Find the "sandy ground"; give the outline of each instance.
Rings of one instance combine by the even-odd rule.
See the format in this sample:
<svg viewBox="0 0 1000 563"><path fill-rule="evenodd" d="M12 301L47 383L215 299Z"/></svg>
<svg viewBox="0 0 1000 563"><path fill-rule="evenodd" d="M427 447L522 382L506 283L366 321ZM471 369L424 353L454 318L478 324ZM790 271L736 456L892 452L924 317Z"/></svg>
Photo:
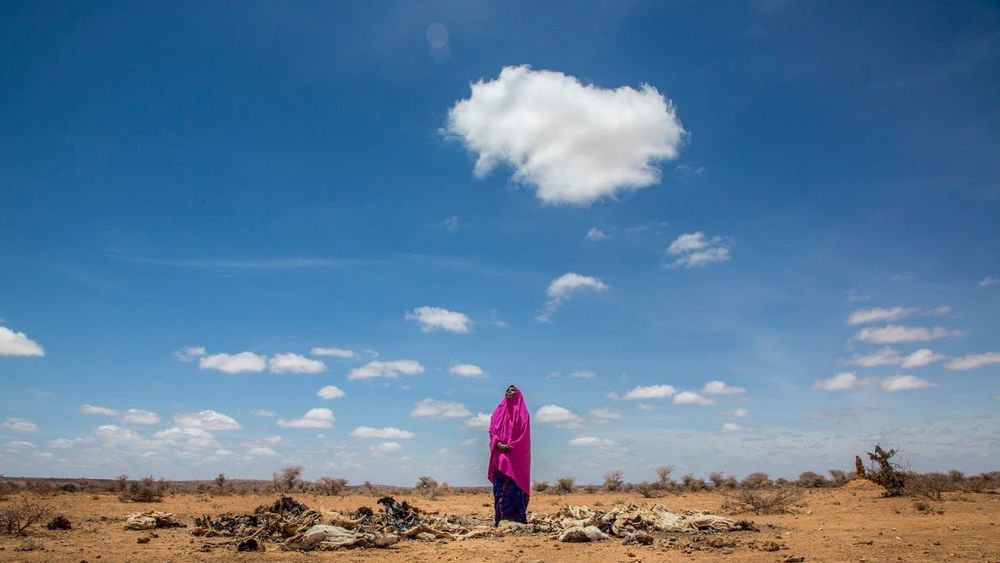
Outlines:
<svg viewBox="0 0 1000 563"><path fill-rule="evenodd" d="M171 512L190 527L195 516L237 511L250 513L258 505L271 502L274 496L237 496L173 495L156 504L122 503L113 495L67 494L38 499L73 522L71 531L51 531L36 525L25 538L0 538L0 561L70 561L77 562L158 561L492 561L572 561L576 563L623 561L743 561L780 562L789 557L803 557L805 562L882 561L1000 561L1000 494L948 493L942 502L931 502L932 513L918 511L912 498L883 499L873 490L849 486L841 489L820 489L808 491L794 514L767 516L738 515L752 520L761 531L710 535L680 535L658 534L652 546L624 546L617 540L586 544L560 543L544 535L448 542L406 541L388 549L301 553L277 551L272 543L264 553L236 553L230 545L205 549L205 544L220 540L194 537L190 528L159 530L148 544L138 544L136 539L149 533L122 529L126 514L151 509ZM531 501L530 511L553 512L564 504L609 507L617 504L662 502L672 510L704 510L728 516L721 493L705 492L665 496L650 500L634 494L536 494ZM426 510L474 516L485 521L491 518L491 497L487 493L444 496L434 500L398 496ZM293 495L309 506L352 511L361 506L378 507L373 496L324 497ZM763 551L767 544L780 546L779 551Z"/></svg>

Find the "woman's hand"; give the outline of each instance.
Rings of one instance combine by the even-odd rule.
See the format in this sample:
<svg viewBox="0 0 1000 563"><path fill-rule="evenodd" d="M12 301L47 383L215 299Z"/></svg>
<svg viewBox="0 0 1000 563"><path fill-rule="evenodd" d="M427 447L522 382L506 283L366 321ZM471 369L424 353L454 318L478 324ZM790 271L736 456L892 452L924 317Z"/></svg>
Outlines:
<svg viewBox="0 0 1000 563"><path fill-rule="evenodd" d="M498 442L497 444L497 448L502 452L506 453L510 451L510 446L507 444L503 442Z"/></svg>

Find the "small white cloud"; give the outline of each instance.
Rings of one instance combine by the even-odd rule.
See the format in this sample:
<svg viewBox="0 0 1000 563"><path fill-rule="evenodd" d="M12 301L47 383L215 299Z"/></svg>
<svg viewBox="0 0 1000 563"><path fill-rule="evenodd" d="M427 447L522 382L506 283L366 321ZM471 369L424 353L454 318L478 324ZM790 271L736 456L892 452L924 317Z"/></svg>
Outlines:
<svg viewBox="0 0 1000 563"><path fill-rule="evenodd" d="M934 383L921 378L909 375L896 375L885 378L882 383L882 390L889 392L893 392L918 389L924 388L937 387Z"/></svg>
<svg viewBox="0 0 1000 563"><path fill-rule="evenodd" d="M622 413L616 410L607 408L600 408L589 411L590 418L598 422L606 422L608 421L622 418Z"/></svg>
<svg viewBox="0 0 1000 563"><path fill-rule="evenodd" d="M877 307L869 309L862 309L852 312L848 319L848 325L866 324L874 322L891 322L911 315L917 311L914 309L897 306L890 308L885 308Z"/></svg>
<svg viewBox="0 0 1000 563"><path fill-rule="evenodd" d="M816 381L813 386L814 389L828 391L837 391L853 389L874 382L870 380L859 379L856 374L852 372L843 372L826 379L821 379Z"/></svg>
<svg viewBox="0 0 1000 563"><path fill-rule="evenodd" d="M664 385L638 386L627 392L624 397L625 400L643 400L665 398L673 396L677 391L672 385Z"/></svg>
<svg viewBox="0 0 1000 563"><path fill-rule="evenodd" d="M722 425L721 430L723 432L730 433L739 432L743 430L741 426L737 424L727 422Z"/></svg>
<svg viewBox="0 0 1000 563"><path fill-rule="evenodd" d="M357 357L357 355L353 350L334 347L315 347L310 350L310 354L317 356L321 356L345 359L353 359Z"/></svg>
<svg viewBox="0 0 1000 563"><path fill-rule="evenodd" d="M328 385L319 389L316 394L319 397L323 399L330 400L344 397L346 395L345 392L336 386L332 385Z"/></svg>
<svg viewBox="0 0 1000 563"><path fill-rule="evenodd" d="M449 370L449 372L460 377L475 378L481 378L486 376L485 372L479 366L471 364L455 364Z"/></svg>
<svg viewBox="0 0 1000 563"><path fill-rule="evenodd" d="M469 438L459 442L459 446L466 447L474 447L479 445L479 439L475 438Z"/></svg>
<svg viewBox="0 0 1000 563"><path fill-rule="evenodd" d="M667 247L666 253L677 257L670 267L683 267L688 268L704 266L714 263L726 261L730 258L729 249L724 243L721 237L706 238L704 233L698 232L682 234Z"/></svg>
<svg viewBox="0 0 1000 563"><path fill-rule="evenodd" d="M58 449L67 449L87 442L89 439L77 437L78 438L60 438L52 440L47 443L47 448Z"/></svg>
<svg viewBox="0 0 1000 563"><path fill-rule="evenodd" d="M37 449L33 443L25 441L13 440L5 443L5 446L9 449Z"/></svg>
<svg viewBox="0 0 1000 563"><path fill-rule="evenodd" d="M957 357L948 362L945 366L948 370L960 371L979 368L987 365L1000 364L1000 353L991 352L988 353L968 355Z"/></svg>
<svg viewBox="0 0 1000 563"><path fill-rule="evenodd" d="M39 357L44 356L44 349L22 332L15 332L6 327L0 326L0 356L34 356Z"/></svg>
<svg viewBox="0 0 1000 563"><path fill-rule="evenodd" d="M471 319L465 314L438 307L422 306L405 313L404 319L417 321L423 332L430 332L440 330L461 334L470 332L472 325Z"/></svg>
<svg viewBox="0 0 1000 563"><path fill-rule="evenodd" d="M126 424L147 425L153 425L160 423L160 418L156 413L139 409L132 408L125 411L120 411L106 407L97 406L88 404L82 404L80 410L81 413L87 415L97 415L113 417L117 418Z"/></svg>
<svg viewBox="0 0 1000 563"><path fill-rule="evenodd" d="M350 371L347 376L347 380L356 380L377 378L381 377L390 378L395 378L401 375L416 375L424 372L424 368L418 361L407 359L387 361L374 360L364 365Z"/></svg>
<svg viewBox="0 0 1000 563"><path fill-rule="evenodd" d="M180 361L185 362L190 362L203 356L206 355L206 347L190 347L185 347L175 352L175 358Z"/></svg>
<svg viewBox="0 0 1000 563"><path fill-rule="evenodd" d="M457 231L459 224L459 220L458 216L452 216L442 220L441 224L448 232L453 233Z"/></svg>
<svg viewBox="0 0 1000 563"><path fill-rule="evenodd" d="M887 344L934 340L950 336L958 333L941 327L913 327L898 325L889 325L882 327L871 327L863 329L856 334L855 339L862 341L877 344Z"/></svg>
<svg viewBox="0 0 1000 563"><path fill-rule="evenodd" d="M176 447L181 447L194 450L213 449L221 446L210 433L202 429L196 428L183 428L174 427L156 432L153 436L155 440L161 441L168 445Z"/></svg>
<svg viewBox="0 0 1000 563"><path fill-rule="evenodd" d="M267 357L262 355L258 355L248 351L246 351L232 355L223 353L200 357L199 362L199 369L211 369L231 374L236 374L246 372L263 372L267 365Z"/></svg>
<svg viewBox="0 0 1000 563"><path fill-rule="evenodd" d="M738 417L740 418L748 416L748 409L741 407L729 411L725 411L721 414L728 416Z"/></svg>
<svg viewBox="0 0 1000 563"><path fill-rule="evenodd" d="M268 363L271 373L287 373L285 372L312 374L319 373L326 369L325 364L321 361L313 359L307 358L301 355L292 353L287 353L283 354L278 354L271 358Z"/></svg>
<svg viewBox="0 0 1000 563"><path fill-rule="evenodd" d="M349 434L354 437L368 439L387 439L391 440L404 439L410 439L416 435L409 431L402 430L398 428L392 427L376 428L364 426L358 426Z"/></svg>
<svg viewBox="0 0 1000 563"><path fill-rule="evenodd" d="M502 69L498 79L471 84L471 98L458 101L449 111L446 134L463 141L466 148L478 156L473 174L482 177L504 162L514 168L513 181L535 187L537 197L544 203L586 205L603 198L614 198L619 192L639 189L656 183L660 180L659 161L676 159L685 133L672 105L653 86L643 85L638 90L625 86L613 90L581 83L577 78L558 72L532 69L527 66L509 66Z"/></svg>
<svg viewBox="0 0 1000 563"><path fill-rule="evenodd" d="M403 447L397 442L385 442L376 444L369 447L369 450L375 453L380 454L384 454L398 451Z"/></svg>
<svg viewBox="0 0 1000 563"><path fill-rule="evenodd" d="M599 241L608 239L610 237L600 229L595 227L590 229L586 235L586 239L593 241Z"/></svg>
<svg viewBox="0 0 1000 563"><path fill-rule="evenodd" d="M279 455L275 450L269 447L259 446L248 448L247 455L251 457L275 457Z"/></svg>
<svg viewBox="0 0 1000 563"><path fill-rule="evenodd" d="M204 410L194 413L182 413L174 416L174 425L183 429L193 428L205 430L227 431L242 428L236 420L229 416L213 410Z"/></svg>
<svg viewBox="0 0 1000 563"><path fill-rule="evenodd" d="M592 379L596 377L595 372L588 370L578 370L580 371L575 371L569 374L569 378L588 379Z"/></svg>
<svg viewBox="0 0 1000 563"><path fill-rule="evenodd" d="M692 391L683 391L673 396L673 404L687 404L703 406L708 406L716 404L714 400L703 396L696 392Z"/></svg>
<svg viewBox="0 0 1000 563"><path fill-rule="evenodd" d="M931 349L923 348L917 350L904 358L901 363L902 368L908 369L926 366L936 361L940 361L944 359L944 356L934 353Z"/></svg>
<svg viewBox="0 0 1000 563"><path fill-rule="evenodd" d="M0 422L0 427L10 430L21 432L34 432L38 430L38 426L33 422L26 419L15 417L7 417L2 424Z"/></svg>
<svg viewBox="0 0 1000 563"><path fill-rule="evenodd" d="M897 365L901 363L903 359L899 352L890 347L883 347L875 352L865 355L854 354L846 363L863 367L875 367L883 365Z"/></svg>
<svg viewBox="0 0 1000 563"><path fill-rule="evenodd" d="M439 419L462 418L468 417L471 414L465 406L461 403L435 400L431 399L425 399L418 402L411 411L410 416L416 418L432 418Z"/></svg>
<svg viewBox="0 0 1000 563"><path fill-rule="evenodd" d="M712 394L740 394L745 393L746 389L743 387L729 385L722 381L717 380L711 381L705 384L702 390L703 393Z"/></svg>
<svg viewBox="0 0 1000 563"><path fill-rule="evenodd" d="M441 454L446 454L449 452L448 448L446 448L442 447L436 451L436 453Z"/></svg>
<svg viewBox="0 0 1000 563"><path fill-rule="evenodd" d="M263 417L268 418L273 417L277 414L273 411L262 409L254 409L249 412L250 415L259 417Z"/></svg>
<svg viewBox="0 0 1000 563"><path fill-rule="evenodd" d="M314 408L308 410L302 418L289 420L278 419L277 426L285 428L332 428L335 418L332 410L325 408Z"/></svg>
<svg viewBox="0 0 1000 563"><path fill-rule="evenodd" d="M162 443L155 441L146 439L131 429L111 424L106 425L102 425L93 431L94 437L108 446L117 447L124 447L139 450L153 450L162 447Z"/></svg>
<svg viewBox="0 0 1000 563"><path fill-rule="evenodd" d="M582 436L569 440L569 445L577 447L607 447L614 446L615 442L609 439L592 436Z"/></svg>
<svg viewBox="0 0 1000 563"><path fill-rule="evenodd" d="M981 287L991 287L1000 284L1000 279L994 277L986 276L977 284Z"/></svg>
<svg viewBox="0 0 1000 563"><path fill-rule="evenodd" d="M580 423L580 417L564 407L551 404L540 407L536 412L535 421L542 423L553 424L565 427L573 427Z"/></svg>
<svg viewBox="0 0 1000 563"><path fill-rule="evenodd" d="M465 422L465 426L484 430L489 428L491 420L491 415L479 412L476 416L470 418Z"/></svg>
<svg viewBox="0 0 1000 563"><path fill-rule="evenodd" d="M569 272L553 280L548 287L546 292L549 298L543 311L535 317L538 322L549 322L553 313L569 298L583 291L606 291L610 287L598 278Z"/></svg>

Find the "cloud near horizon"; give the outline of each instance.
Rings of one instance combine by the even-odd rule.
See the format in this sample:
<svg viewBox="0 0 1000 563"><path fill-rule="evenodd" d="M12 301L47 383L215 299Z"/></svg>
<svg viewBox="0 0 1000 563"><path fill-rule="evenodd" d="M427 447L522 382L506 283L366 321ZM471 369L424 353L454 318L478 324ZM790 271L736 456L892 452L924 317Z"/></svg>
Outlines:
<svg viewBox="0 0 1000 563"><path fill-rule="evenodd" d="M43 348L30 338L23 332L16 332L4 326L0 326L0 356L18 356L41 357L45 355Z"/></svg>
<svg viewBox="0 0 1000 563"><path fill-rule="evenodd" d="M657 183L661 176L657 163L677 157L686 132L677 117L672 103L653 87L644 84L638 90L627 86L611 89L581 83L579 79L560 72L533 69L523 66L505 66L496 79L479 81L471 85L471 97L456 102L449 112L445 131L447 135L461 140L468 150L477 155L474 173L477 178L484 177L500 164L512 166L514 182L534 187L537 198L548 204L585 205Z"/></svg>

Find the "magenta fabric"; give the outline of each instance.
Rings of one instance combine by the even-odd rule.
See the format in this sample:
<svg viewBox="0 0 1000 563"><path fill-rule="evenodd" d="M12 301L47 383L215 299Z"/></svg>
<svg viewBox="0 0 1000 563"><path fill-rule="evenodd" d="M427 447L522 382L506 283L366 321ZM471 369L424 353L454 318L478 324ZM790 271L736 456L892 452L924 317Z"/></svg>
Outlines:
<svg viewBox="0 0 1000 563"><path fill-rule="evenodd" d="M526 496L530 495L530 465L531 456L529 411L526 406L521 392L518 388L516 394L509 401L506 396L498 405L491 416L489 433L490 437L490 459L488 471L488 480L493 481L494 470L498 470L513 480ZM501 452L497 447L497 442L504 442L510 446L510 452Z"/></svg>

